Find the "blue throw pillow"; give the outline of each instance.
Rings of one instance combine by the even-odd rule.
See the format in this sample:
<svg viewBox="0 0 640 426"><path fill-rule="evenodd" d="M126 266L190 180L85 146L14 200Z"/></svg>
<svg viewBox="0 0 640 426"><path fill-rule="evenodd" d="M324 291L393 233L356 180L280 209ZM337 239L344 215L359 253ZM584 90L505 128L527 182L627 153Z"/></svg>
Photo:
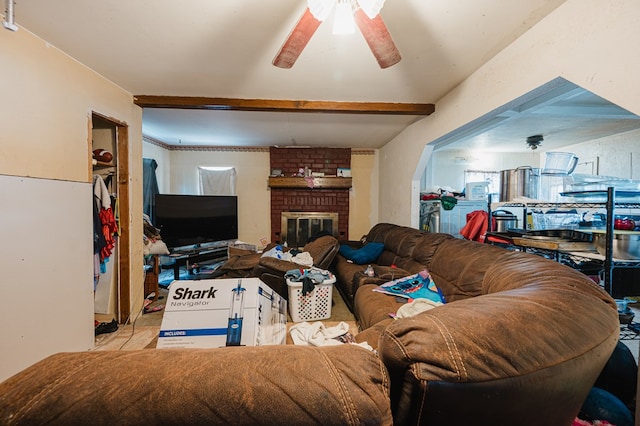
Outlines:
<svg viewBox="0 0 640 426"><path fill-rule="evenodd" d="M339 252L342 256L356 264L364 264L375 263L384 250L384 244L376 242L369 242L359 249L355 249L345 244L340 245Z"/></svg>

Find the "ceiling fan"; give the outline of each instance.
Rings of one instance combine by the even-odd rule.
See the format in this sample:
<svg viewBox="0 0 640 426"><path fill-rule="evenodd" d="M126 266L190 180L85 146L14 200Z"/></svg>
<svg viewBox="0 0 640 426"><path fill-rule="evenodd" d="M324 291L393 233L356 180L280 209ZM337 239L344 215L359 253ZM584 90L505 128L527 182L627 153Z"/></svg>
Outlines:
<svg viewBox="0 0 640 426"><path fill-rule="evenodd" d="M355 22L381 68L387 68L399 62L401 57L379 13L384 4L385 0L337 0L339 4L349 6ZM282 68L291 68L321 23L325 20L336 5L336 0L313 0L307 0L307 8L287 38L273 61L273 65Z"/></svg>

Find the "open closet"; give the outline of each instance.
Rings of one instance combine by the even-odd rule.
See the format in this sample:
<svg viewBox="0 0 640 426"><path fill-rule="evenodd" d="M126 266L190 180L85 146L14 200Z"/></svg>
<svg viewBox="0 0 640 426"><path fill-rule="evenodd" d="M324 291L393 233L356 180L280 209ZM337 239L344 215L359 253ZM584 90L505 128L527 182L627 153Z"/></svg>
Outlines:
<svg viewBox="0 0 640 426"><path fill-rule="evenodd" d="M89 134L90 174L93 187L94 227L94 307L95 319L100 322L107 322L116 319L119 324L125 323L129 317L131 306L129 268L129 256L130 238L128 224L129 208L128 128L126 124L94 112L89 123Z"/></svg>

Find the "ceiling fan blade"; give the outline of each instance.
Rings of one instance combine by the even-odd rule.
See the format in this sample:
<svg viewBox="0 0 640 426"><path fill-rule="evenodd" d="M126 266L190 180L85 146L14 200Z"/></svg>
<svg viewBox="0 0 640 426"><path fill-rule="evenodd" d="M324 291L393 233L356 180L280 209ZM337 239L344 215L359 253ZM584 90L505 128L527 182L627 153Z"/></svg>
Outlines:
<svg viewBox="0 0 640 426"><path fill-rule="evenodd" d="M318 19L316 19L307 6L304 13L285 41L272 63L276 66L282 68L291 68L321 23Z"/></svg>
<svg viewBox="0 0 640 426"><path fill-rule="evenodd" d="M361 8L357 8L354 14L355 21L371 50L381 68L387 68L397 63L401 60L400 54L393 41L379 13L374 19L370 19Z"/></svg>

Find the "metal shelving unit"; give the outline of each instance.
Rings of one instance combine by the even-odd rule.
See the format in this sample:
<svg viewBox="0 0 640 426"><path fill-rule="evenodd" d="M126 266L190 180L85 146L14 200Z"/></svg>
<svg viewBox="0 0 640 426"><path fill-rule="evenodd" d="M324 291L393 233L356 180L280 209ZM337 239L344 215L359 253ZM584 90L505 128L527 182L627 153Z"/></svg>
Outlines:
<svg viewBox="0 0 640 426"><path fill-rule="evenodd" d="M617 268L640 268L640 259L634 260L613 259L614 225L615 209L637 209L640 215L640 191L621 191L609 186L608 190L596 191L586 191L565 193L561 195L576 197L583 197L590 200L597 199L597 197L604 198L604 202L574 202L560 203L534 202L524 204L525 216L528 208L562 208L573 209L604 208L606 212L606 239L605 256L595 252L564 252L560 251L518 246L517 250L533 253L572 267L576 269L580 265L590 261L601 263L604 273L603 288L612 295L613 285L613 271ZM640 340L640 323L635 322L628 324L620 324L620 340Z"/></svg>
<svg viewBox="0 0 640 426"><path fill-rule="evenodd" d="M607 195L606 208L607 212L606 223L606 247L604 265L604 273L605 289L610 295L612 291L613 273L614 268L635 268L640 266L640 259L636 261L619 261L613 259L614 222L615 208L636 208L640 209L640 203L632 203L616 202L616 196L626 197L627 196L640 196L640 192L624 191L616 191L611 186L606 190Z"/></svg>
<svg viewBox="0 0 640 426"><path fill-rule="evenodd" d="M612 186L605 190L583 191L568 192L562 193L563 196L580 197L587 199L591 199L599 197L605 198L604 202L576 202L558 203L536 202L526 204L524 208L579 208L583 209L588 208L604 208L606 212L606 240L605 255L585 256L592 260L601 260L603 264L604 276L604 287L607 292L612 293L613 270L616 268L636 268L640 267L640 259L636 260L619 260L613 258L614 222L615 210L620 208L637 209L640 211L640 202L636 201L632 202L624 201L629 198L636 199L640 196L640 192L636 191L626 191L616 190ZM580 253L558 253L555 260L562 262L562 258L566 256L581 256Z"/></svg>

